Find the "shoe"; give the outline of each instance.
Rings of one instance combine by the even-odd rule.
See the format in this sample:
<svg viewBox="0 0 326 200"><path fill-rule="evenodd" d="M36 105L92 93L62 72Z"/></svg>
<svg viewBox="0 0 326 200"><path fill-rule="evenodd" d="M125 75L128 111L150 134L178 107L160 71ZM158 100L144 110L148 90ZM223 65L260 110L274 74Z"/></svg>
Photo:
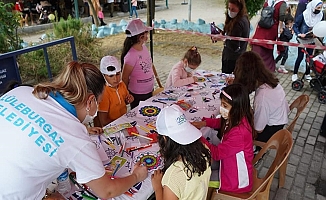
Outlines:
<svg viewBox="0 0 326 200"><path fill-rule="evenodd" d="M297 79L298 81L298 77L297 74L293 74L292 77L292 82L296 81Z"/></svg>
<svg viewBox="0 0 326 200"><path fill-rule="evenodd" d="M132 17L133 16L129 16L130 20Z"/></svg>
<svg viewBox="0 0 326 200"><path fill-rule="evenodd" d="M304 79L305 77L305 80L310 81L312 79L311 75L307 74L309 75L305 75Z"/></svg>
<svg viewBox="0 0 326 200"><path fill-rule="evenodd" d="M278 72L281 73L287 74L288 72L285 68L285 67L281 65L278 69Z"/></svg>

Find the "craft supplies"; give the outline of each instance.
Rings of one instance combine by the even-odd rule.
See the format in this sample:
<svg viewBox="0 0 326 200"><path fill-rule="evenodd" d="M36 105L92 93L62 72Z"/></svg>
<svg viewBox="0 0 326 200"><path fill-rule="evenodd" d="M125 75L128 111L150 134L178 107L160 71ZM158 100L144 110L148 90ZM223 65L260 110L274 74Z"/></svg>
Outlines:
<svg viewBox="0 0 326 200"><path fill-rule="evenodd" d="M167 103L156 99L153 99L152 102L156 102L164 104L168 104Z"/></svg>
<svg viewBox="0 0 326 200"><path fill-rule="evenodd" d="M138 150L146 149L147 148L152 147L152 144L148 144L143 146L137 147L130 147L126 149L126 151L131 152Z"/></svg>
<svg viewBox="0 0 326 200"><path fill-rule="evenodd" d="M131 134L136 136L141 137L148 140L152 141L153 139L139 134L132 132L131 133Z"/></svg>

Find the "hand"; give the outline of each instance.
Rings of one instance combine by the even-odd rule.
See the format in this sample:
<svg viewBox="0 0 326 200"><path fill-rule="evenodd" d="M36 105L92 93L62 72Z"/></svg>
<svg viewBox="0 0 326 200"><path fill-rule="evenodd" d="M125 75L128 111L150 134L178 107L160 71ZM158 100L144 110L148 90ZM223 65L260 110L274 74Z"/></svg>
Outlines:
<svg viewBox="0 0 326 200"><path fill-rule="evenodd" d="M128 94L125 99L126 104L129 104L133 102L134 101L134 97L130 94Z"/></svg>
<svg viewBox="0 0 326 200"><path fill-rule="evenodd" d="M138 182L142 181L147 177L148 173L148 171L146 165L142 164L139 163L141 162L137 162L134 166L134 168L132 174L136 175L137 181Z"/></svg>
<svg viewBox="0 0 326 200"><path fill-rule="evenodd" d="M187 77L192 77L194 75L192 73L188 72L187 73Z"/></svg>
<svg viewBox="0 0 326 200"><path fill-rule="evenodd" d="M306 34L298 34L298 37L305 38Z"/></svg>
<svg viewBox="0 0 326 200"><path fill-rule="evenodd" d="M234 78L235 77L227 77L225 80L227 84L228 85L233 84Z"/></svg>
<svg viewBox="0 0 326 200"><path fill-rule="evenodd" d="M202 129L201 128L206 126L206 121L198 121L196 122L192 122L190 123L198 129Z"/></svg>
<svg viewBox="0 0 326 200"><path fill-rule="evenodd" d="M151 177L151 180L153 188L154 191L161 190L162 190L162 185L161 183L163 175L162 171L159 169L157 170L155 170Z"/></svg>
<svg viewBox="0 0 326 200"><path fill-rule="evenodd" d="M46 197L42 199L46 200L65 200L65 199L60 193L56 192L50 194Z"/></svg>
<svg viewBox="0 0 326 200"><path fill-rule="evenodd" d="M87 127L87 130L89 134L98 135L103 133L104 132L102 128L100 127Z"/></svg>
<svg viewBox="0 0 326 200"><path fill-rule="evenodd" d="M198 78L195 76L193 76L194 82L198 82Z"/></svg>

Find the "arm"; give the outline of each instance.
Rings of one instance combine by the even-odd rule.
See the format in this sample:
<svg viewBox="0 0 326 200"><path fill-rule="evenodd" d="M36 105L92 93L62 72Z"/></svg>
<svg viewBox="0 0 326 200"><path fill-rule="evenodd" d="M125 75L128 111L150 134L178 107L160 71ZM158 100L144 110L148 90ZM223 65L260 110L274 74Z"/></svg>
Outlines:
<svg viewBox="0 0 326 200"><path fill-rule="evenodd" d="M195 82L195 81L194 77L187 77L187 74L182 68L178 67L174 67L172 70L172 86L177 87L179 87L187 85ZM183 72L184 73L186 74L185 78L183 78L184 76Z"/></svg>
<svg viewBox="0 0 326 200"><path fill-rule="evenodd" d="M152 183L155 194L155 196L156 200L164 200L162 199L169 200L178 200L178 198L169 187L166 186L162 187L161 180L162 182L163 173L160 171L162 170L156 170L152 176Z"/></svg>
<svg viewBox="0 0 326 200"><path fill-rule="evenodd" d="M122 76L122 80L125 84L128 88L129 82L129 77L133 69L133 66L127 65L129 64L124 64L123 69Z"/></svg>
<svg viewBox="0 0 326 200"><path fill-rule="evenodd" d="M122 178L112 179L107 175L106 174L100 178L91 181L85 184L88 186L101 198L107 199L121 195L135 184L139 182L144 180L147 176L147 167L145 166L141 166L138 164L140 163L136 164L134 170L132 174L126 177Z"/></svg>
<svg viewBox="0 0 326 200"><path fill-rule="evenodd" d="M268 122L269 116L269 109L268 105L265 105L263 101L257 101L255 97L254 106L254 124L255 130L259 133L261 133L264 129L266 126Z"/></svg>
<svg viewBox="0 0 326 200"><path fill-rule="evenodd" d="M300 30L298 29L301 27L303 20L303 15L302 14L298 15L295 19L295 21L293 25L293 30L298 37L300 33L301 34Z"/></svg>
<svg viewBox="0 0 326 200"><path fill-rule="evenodd" d="M101 124L103 127L112 122L113 120L109 118L108 113L109 112L100 112L99 110L98 114L99 120Z"/></svg>

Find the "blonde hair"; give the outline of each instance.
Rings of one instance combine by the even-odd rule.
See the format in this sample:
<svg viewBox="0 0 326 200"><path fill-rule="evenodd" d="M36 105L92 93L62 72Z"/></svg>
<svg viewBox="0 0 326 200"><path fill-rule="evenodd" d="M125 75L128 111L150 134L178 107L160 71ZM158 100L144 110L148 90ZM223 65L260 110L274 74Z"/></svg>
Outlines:
<svg viewBox="0 0 326 200"><path fill-rule="evenodd" d="M40 99L46 99L49 95L50 91L54 93L59 92L67 101L73 105L77 105L86 101L89 94L94 94L96 98L102 93L105 85L105 81L99 69L95 66L91 64L87 63L80 63L73 61L68 64L54 80L53 82L46 82L37 84L34 88L33 95Z"/></svg>

